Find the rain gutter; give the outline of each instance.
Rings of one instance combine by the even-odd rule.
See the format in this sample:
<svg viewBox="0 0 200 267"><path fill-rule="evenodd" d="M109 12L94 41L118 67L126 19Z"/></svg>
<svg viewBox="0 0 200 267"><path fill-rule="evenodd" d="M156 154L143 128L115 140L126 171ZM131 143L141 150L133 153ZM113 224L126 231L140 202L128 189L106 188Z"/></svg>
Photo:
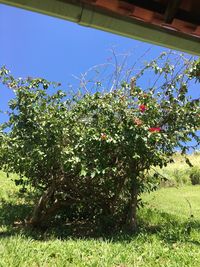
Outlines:
<svg viewBox="0 0 200 267"><path fill-rule="evenodd" d="M95 6L84 4L80 1L58 0L41 0L43 1L35 0L0 0L0 3L9 5L25 9L36 12L55 17L74 22L80 25L90 27L109 32L119 35L162 46L200 56L200 38L194 36L190 36L179 32L175 32L139 21L133 18L128 18Z"/></svg>

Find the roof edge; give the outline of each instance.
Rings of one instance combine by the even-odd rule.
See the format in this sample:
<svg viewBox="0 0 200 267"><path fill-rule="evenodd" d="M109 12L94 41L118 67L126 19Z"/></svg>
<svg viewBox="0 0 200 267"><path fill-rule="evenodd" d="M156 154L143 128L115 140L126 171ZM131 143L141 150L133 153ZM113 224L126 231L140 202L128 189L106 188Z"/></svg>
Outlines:
<svg viewBox="0 0 200 267"><path fill-rule="evenodd" d="M167 47L173 49L200 56L200 45L199 38L194 37L178 32L173 32L169 30L160 28L160 27L153 25L148 25L147 23L130 18L126 18L113 12L109 11L86 4L77 4L77 2L68 0L59 0L61 1L49 0L38 1L32 0L0 0L0 3L9 5L40 13L58 18L75 22L83 26L90 27L109 32L131 38L161 46Z"/></svg>

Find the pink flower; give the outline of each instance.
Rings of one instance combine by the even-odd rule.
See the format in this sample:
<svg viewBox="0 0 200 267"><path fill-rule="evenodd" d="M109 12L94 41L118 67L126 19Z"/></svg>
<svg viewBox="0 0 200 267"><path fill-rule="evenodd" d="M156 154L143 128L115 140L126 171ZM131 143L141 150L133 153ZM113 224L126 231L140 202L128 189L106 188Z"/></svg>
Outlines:
<svg viewBox="0 0 200 267"><path fill-rule="evenodd" d="M101 140L106 140L107 139L107 135L105 133L101 133Z"/></svg>
<svg viewBox="0 0 200 267"><path fill-rule="evenodd" d="M142 104L139 106L139 110L142 112L143 112L147 109L146 105Z"/></svg>
<svg viewBox="0 0 200 267"><path fill-rule="evenodd" d="M138 118L133 118L134 125L135 123L137 126L141 126L143 123L143 121Z"/></svg>
<svg viewBox="0 0 200 267"><path fill-rule="evenodd" d="M161 130L161 128L159 127L153 127L149 128L149 131L152 132L160 132Z"/></svg>

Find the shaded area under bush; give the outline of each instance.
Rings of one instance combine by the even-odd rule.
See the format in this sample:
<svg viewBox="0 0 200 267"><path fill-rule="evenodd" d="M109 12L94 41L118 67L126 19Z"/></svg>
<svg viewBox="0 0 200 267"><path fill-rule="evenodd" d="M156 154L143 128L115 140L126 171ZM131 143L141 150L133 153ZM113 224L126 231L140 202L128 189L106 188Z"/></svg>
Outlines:
<svg viewBox="0 0 200 267"><path fill-rule="evenodd" d="M192 237L192 232L199 232L200 226L200 221L190 217L188 220L181 220L176 216L171 215L171 214L154 209L148 208L142 208L139 217L139 222L140 226L135 234L128 234L125 230L111 232L113 233L109 233L102 227L98 227L92 222L88 220L79 220L72 222L62 220L58 218L51 222L51 227L47 229L35 229L28 227L23 223L25 219L30 213L32 206L28 204L17 204L1 201L0 214L0 222L2 229L0 233L0 238L21 234L24 236L30 237L37 240L44 240L54 238L64 239L69 238L103 238L116 242L130 241L138 236L145 235L157 235L162 240L167 243L179 242L188 243L193 243L200 246L200 242Z"/></svg>

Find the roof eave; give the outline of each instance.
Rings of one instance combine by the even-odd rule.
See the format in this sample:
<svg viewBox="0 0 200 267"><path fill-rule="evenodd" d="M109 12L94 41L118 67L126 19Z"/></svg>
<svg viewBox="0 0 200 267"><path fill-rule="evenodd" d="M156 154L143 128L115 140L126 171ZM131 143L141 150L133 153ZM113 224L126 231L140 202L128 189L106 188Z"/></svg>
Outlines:
<svg viewBox="0 0 200 267"><path fill-rule="evenodd" d="M84 26L90 27L109 32L131 38L158 45L185 52L191 54L200 55L200 41L198 37L195 37L178 32L176 32L153 25L131 18L127 18L117 14L94 6L83 4L77 4L73 1L65 0L66 1L45 0L41 1L29 0L0 0L0 3L6 4L17 7L40 13L56 17L74 22Z"/></svg>

